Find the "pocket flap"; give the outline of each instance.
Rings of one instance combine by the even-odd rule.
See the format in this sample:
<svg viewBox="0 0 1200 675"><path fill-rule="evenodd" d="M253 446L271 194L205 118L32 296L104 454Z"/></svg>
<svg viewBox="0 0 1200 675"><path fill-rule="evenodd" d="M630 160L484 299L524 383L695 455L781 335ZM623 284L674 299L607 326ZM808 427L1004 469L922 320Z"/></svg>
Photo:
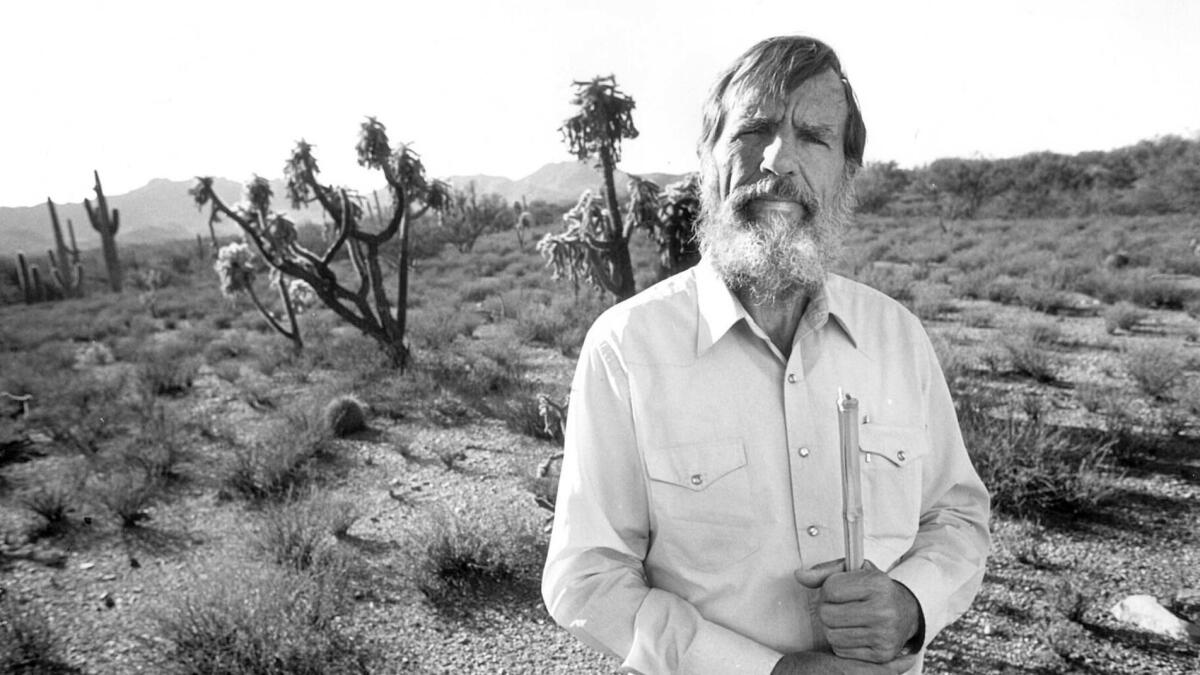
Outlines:
<svg viewBox="0 0 1200 675"><path fill-rule="evenodd" d="M672 446L648 452L646 456L647 473L652 480L674 484L695 491L701 491L727 474L746 465L746 458L741 439L725 440Z"/></svg>
<svg viewBox="0 0 1200 675"><path fill-rule="evenodd" d="M861 452L885 458L895 466L904 466L914 459L927 454L928 444L925 430L920 427L868 423L859 426L859 447Z"/></svg>

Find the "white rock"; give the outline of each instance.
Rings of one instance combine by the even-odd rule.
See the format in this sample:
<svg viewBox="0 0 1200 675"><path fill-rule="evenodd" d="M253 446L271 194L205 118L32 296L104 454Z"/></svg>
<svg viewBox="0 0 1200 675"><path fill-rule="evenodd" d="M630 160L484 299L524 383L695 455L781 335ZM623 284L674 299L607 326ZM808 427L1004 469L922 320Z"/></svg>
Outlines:
<svg viewBox="0 0 1200 675"><path fill-rule="evenodd" d="M1200 641L1200 627L1176 616L1160 604L1155 597L1148 595L1132 595L1122 600L1112 607L1110 612L1117 620L1134 625L1147 631L1181 640L1191 639Z"/></svg>

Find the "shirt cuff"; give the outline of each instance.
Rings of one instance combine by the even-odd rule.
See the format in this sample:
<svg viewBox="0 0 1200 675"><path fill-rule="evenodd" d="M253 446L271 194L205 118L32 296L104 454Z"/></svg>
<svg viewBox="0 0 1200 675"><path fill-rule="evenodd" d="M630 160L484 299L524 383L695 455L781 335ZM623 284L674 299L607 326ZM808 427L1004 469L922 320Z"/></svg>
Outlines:
<svg viewBox="0 0 1200 675"><path fill-rule="evenodd" d="M899 564L888 572L889 577L907 588L913 595L917 601L920 619L916 637L906 645L906 649L912 647L916 649L924 648L942 628L944 619L937 609L945 606L945 594L940 585L940 573L935 565L921 558L913 557Z"/></svg>
<svg viewBox="0 0 1200 675"><path fill-rule="evenodd" d="M711 622L704 621L699 626L692 642L681 664L680 672L700 674L740 673L762 675L769 675L784 654Z"/></svg>

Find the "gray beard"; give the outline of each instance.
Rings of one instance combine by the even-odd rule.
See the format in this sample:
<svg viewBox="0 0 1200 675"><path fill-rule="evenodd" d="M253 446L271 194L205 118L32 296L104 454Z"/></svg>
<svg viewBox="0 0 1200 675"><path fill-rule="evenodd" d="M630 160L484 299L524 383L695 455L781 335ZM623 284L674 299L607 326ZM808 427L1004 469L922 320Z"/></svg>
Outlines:
<svg viewBox="0 0 1200 675"><path fill-rule="evenodd" d="M737 294L748 293L755 304L769 304L816 292L824 283L831 265L840 255L844 233L850 221L854 197L851 178L847 176L829 204L820 204L814 195L802 193L776 179L734 189L726 200L720 200L710 185L701 190L701 215L697 230L701 254L713 267L731 291ZM806 215L800 223L783 213L768 212L757 218L750 215L748 207L754 197L781 193L803 204Z"/></svg>

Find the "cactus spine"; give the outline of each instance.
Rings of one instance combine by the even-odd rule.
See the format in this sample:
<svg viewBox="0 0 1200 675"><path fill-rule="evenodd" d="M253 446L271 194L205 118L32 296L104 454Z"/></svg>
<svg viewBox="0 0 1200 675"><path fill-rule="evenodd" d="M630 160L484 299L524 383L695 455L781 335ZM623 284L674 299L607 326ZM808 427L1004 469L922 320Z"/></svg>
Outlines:
<svg viewBox="0 0 1200 675"><path fill-rule="evenodd" d="M120 263L117 253L115 237L119 228L119 213L116 208L109 212L107 203L97 171L94 170L95 190L97 201L94 209L88 199L84 198L84 205L90 221L94 229L100 234L104 258L109 280L110 288L115 292L120 292L122 284Z"/></svg>
<svg viewBox="0 0 1200 675"><path fill-rule="evenodd" d="M79 254L75 241L73 227L68 220L68 226L70 230L71 248L68 249L62 234L60 223L54 202L48 196L47 203L51 218L51 223L55 241L56 256L54 252L48 252L51 273L55 281L61 289L64 297L82 297L82 266L79 259Z"/></svg>

